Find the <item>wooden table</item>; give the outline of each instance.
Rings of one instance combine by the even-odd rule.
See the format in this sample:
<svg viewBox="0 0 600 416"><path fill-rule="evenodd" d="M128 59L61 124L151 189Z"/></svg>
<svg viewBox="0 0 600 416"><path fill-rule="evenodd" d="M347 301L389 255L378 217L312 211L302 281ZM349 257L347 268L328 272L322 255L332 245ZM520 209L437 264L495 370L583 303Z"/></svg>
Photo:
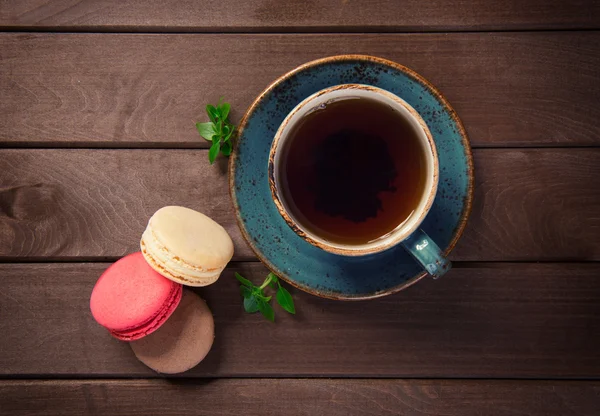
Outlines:
<svg viewBox="0 0 600 416"><path fill-rule="evenodd" d="M599 415L600 409L600 104L600 2L593 0L428 0L356 0L148 1L0 0L0 199L0 414L255 415ZM234 275L235 270L258 282L267 272L244 243L236 226L228 194L225 161L209 167L206 147L194 128L194 121L204 120L203 107L223 96L231 102L236 122L257 94L276 77L309 60L342 53L372 54L390 59L414 69L440 88L461 116L474 148L476 179L474 206L466 232L451 256L456 268L439 282L427 279L394 296L362 303L327 301L296 291L297 317L279 313L275 325L243 312ZM199 291L215 313L216 342L205 362L179 378L161 378L136 360L127 344L114 340L90 316L88 303L92 286L110 262L138 249L139 237L154 210L169 204L184 205L206 213L224 225L236 242L235 258L217 284Z"/></svg>

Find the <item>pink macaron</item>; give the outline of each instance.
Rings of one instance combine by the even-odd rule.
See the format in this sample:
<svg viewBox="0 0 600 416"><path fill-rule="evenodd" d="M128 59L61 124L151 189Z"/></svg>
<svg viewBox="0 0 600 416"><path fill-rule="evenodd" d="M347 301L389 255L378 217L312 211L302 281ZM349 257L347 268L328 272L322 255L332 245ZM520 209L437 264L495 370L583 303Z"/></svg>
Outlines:
<svg viewBox="0 0 600 416"><path fill-rule="evenodd" d="M113 336L121 340L130 341L139 339L157 330L169 317L175 310L180 302L182 295L182 285L167 279L152 269L145 260L141 252L136 252L120 259L106 270L99 278L91 294L90 307L94 319L101 325L108 329Z"/></svg>

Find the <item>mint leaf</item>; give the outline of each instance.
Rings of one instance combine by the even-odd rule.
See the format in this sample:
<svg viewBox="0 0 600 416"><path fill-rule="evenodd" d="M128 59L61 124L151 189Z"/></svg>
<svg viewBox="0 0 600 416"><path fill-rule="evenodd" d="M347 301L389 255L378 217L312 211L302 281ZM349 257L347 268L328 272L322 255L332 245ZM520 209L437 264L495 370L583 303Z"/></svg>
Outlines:
<svg viewBox="0 0 600 416"><path fill-rule="evenodd" d="M258 299L268 303L272 298L272 296L267 296L269 297L264 296L262 293L256 296L257 298Z"/></svg>
<svg viewBox="0 0 600 416"><path fill-rule="evenodd" d="M274 322L274 312L272 307L266 302L262 301L258 301L258 307L263 316L267 319L273 322Z"/></svg>
<svg viewBox="0 0 600 416"><path fill-rule="evenodd" d="M226 156L228 156L231 154L232 150L232 143L229 141L225 141L222 143L221 150L222 154Z"/></svg>
<svg viewBox="0 0 600 416"><path fill-rule="evenodd" d="M196 123L196 127L198 132L199 132L200 136L209 141L212 141L213 136L215 133L214 128L214 124L211 122L207 122L205 123Z"/></svg>
<svg viewBox="0 0 600 416"><path fill-rule="evenodd" d="M229 141L233 134L235 130L235 126L231 126L231 129L227 135L225 136L224 141Z"/></svg>
<svg viewBox="0 0 600 416"><path fill-rule="evenodd" d="M283 309L292 314L295 314L295 307L292 296L284 287L279 284L279 288L276 295L276 299L279 304Z"/></svg>
<svg viewBox="0 0 600 416"><path fill-rule="evenodd" d="M201 136L212 143L208 154L210 163L213 164L220 152L226 156L230 156L233 150L233 142L230 140L235 130L235 126L229 122L228 117L231 107L229 103L222 102L223 98L222 96L216 106L209 104L206 107L206 111L211 122L200 123L196 123L196 128Z"/></svg>
<svg viewBox="0 0 600 416"><path fill-rule="evenodd" d="M228 103L224 103L218 106L220 107L218 108L221 116L223 120L227 120L228 115L230 111L230 104Z"/></svg>
<svg viewBox="0 0 600 416"><path fill-rule="evenodd" d="M268 297L264 295L261 288L256 286L254 286L252 290L253 296L255 296L257 299L262 300L266 302L268 302L271 300L271 296Z"/></svg>
<svg viewBox="0 0 600 416"><path fill-rule="evenodd" d="M239 273L235 272L235 276L238 281L243 285L250 288L254 287L254 285L247 279L246 279L242 276Z"/></svg>
<svg viewBox="0 0 600 416"><path fill-rule="evenodd" d="M295 307L293 299L290 293L282 286L279 278L274 273L269 273L263 282L261 286L256 286L251 282L236 272L235 277L241 283L240 292L243 298L244 309L249 313L253 313L260 311L265 318L274 322L274 311L271 305L272 296L266 296L263 290L268 290L269 285L272 289L277 289L276 295L276 299L283 309L292 314L295 314Z"/></svg>
<svg viewBox="0 0 600 416"><path fill-rule="evenodd" d="M240 286L240 290L241 294L244 298L248 298L252 296L252 292L248 287L244 286Z"/></svg>
<svg viewBox="0 0 600 416"><path fill-rule="evenodd" d="M221 146L220 140L216 139L213 139L213 143L209 151L209 160L210 164L213 164L217 157L220 150Z"/></svg>
<svg viewBox="0 0 600 416"><path fill-rule="evenodd" d="M216 123L218 118L219 114L218 110L212 105L208 104L206 107L206 111L208 115L211 122Z"/></svg>
<svg viewBox="0 0 600 416"><path fill-rule="evenodd" d="M243 301L245 311L249 313L254 313L258 311L259 309L259 301L256 297L252 296L245 298L244 299L244 303Z"/></svg>
<svg viewBox="0 0 600 416"><path fill-rule="evenodd" d="M224 124L222 128L222 133L224 137L226 137L230 136L231 130L231 126L227 124Z"/></svg>

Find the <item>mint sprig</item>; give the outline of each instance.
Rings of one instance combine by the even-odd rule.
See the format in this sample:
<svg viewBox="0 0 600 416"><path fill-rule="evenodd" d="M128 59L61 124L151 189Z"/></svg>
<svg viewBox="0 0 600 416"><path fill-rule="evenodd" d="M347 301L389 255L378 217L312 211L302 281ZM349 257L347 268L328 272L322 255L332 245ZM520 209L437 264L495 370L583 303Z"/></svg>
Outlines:
<svg viewBox="0 0 600 416"><path fill-rule="evenodd" d="M212 144L209 150L209 161L212 165L217 157L219 152L226 156L230 155L233 149L232 138L236 127L229 121L228 117L230 110L230 104L222 102L222 98L216 106L211 105L207 105L206 111L210 120L210 122L196 123L196 129L201 136Z"/></svg>
<svg viewBox="0 0 600 416"><path fill-rule="evenodd" d="M276 295L276 301L283 309L292 314L295 314L295 307L293 299L289 291L282 286L280 281L275 274L269 273L261 286L257 286L236 272L235 276L241 284L240 289L241 294L244 300L243 303L245 311L249 313L255 313L260 311L263 316L270 321L274 321L274 311L270 303L272 296L266 296L264 291L268 286L277 290Z"/></svg>

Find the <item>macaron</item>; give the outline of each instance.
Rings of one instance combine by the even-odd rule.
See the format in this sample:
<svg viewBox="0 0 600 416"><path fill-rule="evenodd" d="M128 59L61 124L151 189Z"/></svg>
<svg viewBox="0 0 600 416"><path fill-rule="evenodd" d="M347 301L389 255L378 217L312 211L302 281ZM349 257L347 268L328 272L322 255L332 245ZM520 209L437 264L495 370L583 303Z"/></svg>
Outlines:
<svg viewBox="0 0 600 416"><path fill-rule="evenodd" d="M139 339L152 333L165 323L180 303L182 295L182 286L164 277L149 266L145 260L141 252L136 252L120 259L109 267L99 278L93 289L90 300L90 309L95 320L101 325L108 329L113 336L121 340L128 341Z"/></svg>
<svg viewBox="0 0 600 416"><path fill-rule="evenodd" d="M150 266L162 275L175 282L190 286L206 286L216 281L233 255L234 249L232 240L224 228L206 215L188 208L177 206L168 206L160 209L151 217L140 243L142 253Z"/></svg>
<svg viewBox="0 0 600 416"><path fill-rule="evenodd" d="M138 359L147 366L160 373L169 374L184 372L194 367L205 358L212 346L214 339L214 321L210 310L205 302L200 297L190 290L184 289L180 305L170 318L156 331L148 336L130 343L131 348Z"/></svg>

